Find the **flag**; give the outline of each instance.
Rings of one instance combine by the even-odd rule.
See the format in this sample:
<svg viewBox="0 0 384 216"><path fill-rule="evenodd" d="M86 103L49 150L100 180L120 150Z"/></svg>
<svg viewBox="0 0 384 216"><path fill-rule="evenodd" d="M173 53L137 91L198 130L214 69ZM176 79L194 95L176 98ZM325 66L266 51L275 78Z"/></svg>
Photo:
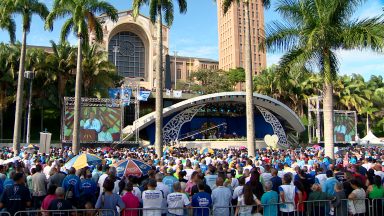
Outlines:
<svg viewBox="0 0 384 216"><path fill-rule="evenodd" d="M151 93L151 91L140 91L138 96L137 96L139 101L147 101Z"/></svg>
<svg viewBox="0 0 384 216"><path fill-rule="evenodd" d="M171 96L171 90L167 89L166 90L166 96Z"/></svg>
<svg viewBox="0 0 384 216"><path fill-rule="evenodd" d="M182 96L182 91L178 90L179 91L174 90L173 93L173 97L177 98L181 98Z"/></svg>

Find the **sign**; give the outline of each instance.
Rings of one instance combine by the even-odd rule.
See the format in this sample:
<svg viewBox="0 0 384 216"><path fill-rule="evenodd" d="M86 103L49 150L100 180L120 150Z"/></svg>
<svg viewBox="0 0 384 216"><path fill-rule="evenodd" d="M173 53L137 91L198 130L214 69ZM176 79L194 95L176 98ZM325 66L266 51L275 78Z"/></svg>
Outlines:
<svg viewBox="0 0 384 216"><path fill-rule="evenodd" d="M123 106L129 106L130 102L130 100L132 93L132 89L128 88L111 88L113 89L109 89L109 97L114 100L121 100Z"/></svg>
<svg viewBox="0 0 384 216"><path fill-rule="evenodd" d="M50 133L44 132L40 132L40 142L39 153L43 153L48 154L50 153L51 139L52 134Z"/></svg>
<svg viewBox="0 0 384 216"><path fill-rule="evenodd" d="M139 101L147 101L151 93L151 91L140 91L138 96L137 97Z"/></svg>
<svg viewBox="0 0 384 216"><path fill-rule="evenodd" d="M182 91L180 90L174 90L173 93L173 97L177 98L181 98L182 96Z"/></svg>
<svg viewBox="0 0 384 216"><path fill-rule="evenodd" d="M167 89L166 90L166 96L171 96L171 90Z"/></svg>

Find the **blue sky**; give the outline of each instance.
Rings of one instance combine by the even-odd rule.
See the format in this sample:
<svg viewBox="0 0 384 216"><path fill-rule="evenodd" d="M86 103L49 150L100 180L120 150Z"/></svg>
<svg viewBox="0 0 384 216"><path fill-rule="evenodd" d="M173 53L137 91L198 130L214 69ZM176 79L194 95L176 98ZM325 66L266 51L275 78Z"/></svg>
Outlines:
<svg viewBox="0 0 384 216"><path fill-rule="evenodd" d="M170 32L170 51L178 50L179 55L202 57L218 59L217 13L216 3L212 0L188 0L188 11L186 15L175 14L175 20ZM372 74L381 75L384 71L384 55L366 51L352 50L354 51L337 51L340 59L340 74L346 74L359 73L368 79ZM28 44L49 46L49 40L59 41L60 27L64 21L58 21L54 26L53 32L44 31L43 22L37 17L33 17L33 23L28 38ZM384 6L384 0L369 0L363 6L356 11L356 18L376 16L382 14L382 6ZM125 10L130 9L132 2L131 0L107 0L119 10ZM272 6L265 14L265 19L266 23L279 19L279 15L273 11L273 3ZM268 65L276 64L281 56L281 53L268 53L267 58ZM8 33L0 30L0 41L5 42L9 41ZM20 17L16 17L17 25L17 38L20 39L21 35L20 29L21 25ZM48 5L48 7L52 7L52 0L40 0ZM68 40L74 44L76 39L72 36ZM145 16L147 13L147 7L142 11ZM272 0L272 3L276 1Z"/></svg>

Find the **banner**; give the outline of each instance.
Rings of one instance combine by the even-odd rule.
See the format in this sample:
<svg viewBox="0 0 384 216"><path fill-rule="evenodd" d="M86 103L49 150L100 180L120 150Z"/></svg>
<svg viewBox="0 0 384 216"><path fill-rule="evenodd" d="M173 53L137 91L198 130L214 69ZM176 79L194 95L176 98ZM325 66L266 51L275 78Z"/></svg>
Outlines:
<svg viewBox="0 0 384 216"><path fill-rule="evenodd" d="M182 96L182 91L180 90L176 91L175 89L173 92L173 97L177 98L181 98Z"/></svg>
<svg viewBox="0 0 384 216"><path fill-rule="evenodd" d="M129 106L130 102L130 100L132 93L132 89L128 88L111 88L113 89L109 89L109 97L114 100L121 100L123 106Z"/></svg>
<svg viewBox="0 0 384 216"><path fill-rule="evenodd" d="M122 98L121 96L123 106L129 106L130 104L130 100L132 93L132 89L128 88L123 88L122 91Z"/></svg>
<svg viewBox="0 0 384 216"><path fill-rule="evenodd" d="M171 96L171 90L167 89L166 90L166 96Z"/></svg>
<svg viewBox="0 0 384 216"><path fill-rule="evenodd" d="M151 93L151 91L140 91L138 96L137 96L139 101L147 101Z"/></svg>

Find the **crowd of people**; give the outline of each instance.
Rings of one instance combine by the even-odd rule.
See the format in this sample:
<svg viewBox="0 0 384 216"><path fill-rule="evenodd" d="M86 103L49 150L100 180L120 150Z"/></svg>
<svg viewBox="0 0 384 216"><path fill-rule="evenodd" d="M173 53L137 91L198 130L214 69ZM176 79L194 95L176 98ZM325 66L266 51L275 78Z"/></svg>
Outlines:
<svg viewBox="0 0 384 216"><path fill-rule="evenodd" d="M19 159L9 160L16 156L9 148L0 149L0 179L1 209L13 215L18 211L33 210L59 210L61 215L69 215L71 209L102 209L103 215L122 215L127 216L146 215L150 216L165 215L211 215L224 216L232 214L244 216L249 215L317 215L368 215L367 199L376 200L374 211L381 211L382 201L376 201L384 197L383 179L384 175L384 150L376 147L348 147L338 152L333 160L324 156L323 150L314 148L281 150L257 149L255 157L248 157L246 149L217 149L206 154L200 153L199 149L169 148L160 159L151 148L124 148L107 151L100 149L81 149L85 153L92 153L103 159L102 163L77 170L73 167L66 169L64 164L74 156L70 147L66 148L52 148L50 154L40 154L36 151L32 152L25 151L20 153ZM128 158L140 159L153 168L140 177L132 176L118 177L115 163ZM380 215L384 212L377 212L373 215Z"/></svg>

